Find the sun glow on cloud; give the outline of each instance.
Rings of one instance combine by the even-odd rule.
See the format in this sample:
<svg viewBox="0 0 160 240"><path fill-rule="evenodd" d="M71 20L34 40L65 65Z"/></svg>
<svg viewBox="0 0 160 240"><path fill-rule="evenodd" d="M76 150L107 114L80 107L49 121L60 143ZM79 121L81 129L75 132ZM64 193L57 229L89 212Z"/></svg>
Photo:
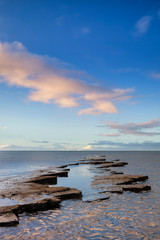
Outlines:
<svg viewBox="0 0 160 240"><path fill-rule="evenodd" d="M0 145L0 149L3 149L10 146L11 145L5 144L7 145Z"/></svg>
<svg viewBox="0 0 160 240"><path fill-rule="evenodd" d="M73 77L73 70L63 68L52 64L52 65L47 62L45 57L39 56L38 55L29 53L23 45L24 44L17 42L12 43L0 43L0 82L5 82L10 86L14 85L30 89L30 93L28 97L29 100L32 101L55 104L63 108L78 107L83 107L78 113L78 115L88 114L97 115L105 113L117 113L118 111L114 103L130 99L130 96L134 89L110 89L100 86L88 84L84 81L78 78ZM81 75L77 70L77 76ZM90 107L84 107L87 105ZM76 73L74 70L74 74Z"/></svg>

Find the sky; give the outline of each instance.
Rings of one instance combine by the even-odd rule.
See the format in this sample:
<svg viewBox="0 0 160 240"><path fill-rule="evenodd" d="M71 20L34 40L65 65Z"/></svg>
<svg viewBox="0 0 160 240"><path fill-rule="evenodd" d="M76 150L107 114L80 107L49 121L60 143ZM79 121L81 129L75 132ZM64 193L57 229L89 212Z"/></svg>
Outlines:
<svg viewBox="0 0 160 240"><path fill-rule="evenodd" d="M0 0L0 150L85 150L102 150L106 151L125 150L160 150L160 0L154 0L65 0Z"/></svg>

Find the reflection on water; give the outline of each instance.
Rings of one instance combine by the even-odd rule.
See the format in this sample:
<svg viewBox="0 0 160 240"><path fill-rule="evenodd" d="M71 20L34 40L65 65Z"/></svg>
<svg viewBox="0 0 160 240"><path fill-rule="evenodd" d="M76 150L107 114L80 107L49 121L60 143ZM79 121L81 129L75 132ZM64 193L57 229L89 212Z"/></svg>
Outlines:
<svg viewBox="0 0 160 240"><path fill-rule="evenodd" d="M0 199L0 207L3 206L10 206L15 205L18 203L14 200L13 200L5 198L6 199Z"/></svg>
<svg viewBox="0 0 160 240"><path fill-rule="evenodd" d="M20 223L17 227L5 228L0 228L0 239L32 239L36 240L47 239L75 239L79 240L86 239L106 239L127 240L144 239L142 240L160 239L160 223L159 219L160 213L160 207L159 203L160 195L160 174L160 154L155 157L154 153L138 154L125 153L118 157L116 153L108 155L109 159L116 158L121 158L121 160L128 161L129 165L122 168L118 168L118 171L123 171L124 173L143 174L150 176L146 183L152 186L152 190L148 192L138 193L126 192L121 195L116 194L112 194L109 200L103 201L98 203L96 202L87 203L81 200L67 201L62 202L62 205L60 209L52 210L45 212L41 212L37 214L25 215L26 214L20 216ZM96 197L97 193L92 188L90 182L95 173L94 167L87 165L80 165L80 167L74 165L69 173L69 178L58 178L58 185L69 186L78 188L83 190L84 198L92 196ZM101 153L102 156L105 153Z"/></svg>

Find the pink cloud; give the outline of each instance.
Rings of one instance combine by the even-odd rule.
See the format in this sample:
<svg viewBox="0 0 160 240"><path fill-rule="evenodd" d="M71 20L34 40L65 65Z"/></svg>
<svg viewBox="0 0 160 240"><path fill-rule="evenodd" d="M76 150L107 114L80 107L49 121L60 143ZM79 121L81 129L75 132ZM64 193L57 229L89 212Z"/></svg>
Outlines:
<svg viewBox="0 0 160 240"><path fill-rule="evenodd" d="M156 128L160 127L160 119L155 119L150 121L139 123L129 123L121 124L117 122L106 122L106 124L101 127L108 127L112 129L116 129L120 132L119 133L135 135L140 136L151 136L160 135L160 131L153 132L149 131L147 132L143 130L149 129Z"/></svg>
<svg viewBox="0 0 160 240"><path fill-rule="evenodd" d="M120 136L120 133L112 133L110 134L99 134L99 136L111 137L115 137Z"/></svg>
<svg viewBox="0 0 160 240"><path fill-rule="evenodd" d="M160 79L160 73L152 73L150 76L155 79Z"/></svg>
<svg viewBox="0 0 160 240"><path fill-rule="evenodd" d="M80 115L85 114L89 114L96 115L106 113L117 113L118 111L115 105L115 102L125 101L131 98L130 94L135 90L131 89L115 89L111 90L104 87L92 85L87 84L87 83L79 78L84 76L84 72L77 71L78 78L72 76L76 76L76 71L62 67L60 62L55 59L51 59L34 54L28 52L22 44L18 42L10 43L0 43L0 82L5 82L11 86L17 86L27 88L31 91L30 92L28 98L31 101L50 103L55 104L62 108L77 107L82 107L78 114ZM89 105L89 108L84 106Z"/></svg>

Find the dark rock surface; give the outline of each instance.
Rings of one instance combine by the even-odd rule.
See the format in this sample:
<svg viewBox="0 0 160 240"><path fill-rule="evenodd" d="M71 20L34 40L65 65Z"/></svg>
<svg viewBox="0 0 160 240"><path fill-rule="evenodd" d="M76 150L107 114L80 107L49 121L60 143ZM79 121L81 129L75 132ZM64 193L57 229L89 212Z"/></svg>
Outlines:
<svg viewBox="0 0 160 240"><path fill-rule="evenodd" d="M147 185L143 185L137 184L135 185L121 185L121 189L122 187L123 191L127 191L138 192L151 190L151 187Z"/></svg>
<svg viewBox="0 0 160 240"><path fill-rule="evenodd" d="M47 185L52 184L57 184L57 177L54 175L42 175L44 176L40 176L32 178L27 182L29 183L33 183L46 184L44 185L49 184Z"/></svg>
<svg viewBox="0 0 160 240"><path fill-rule="evenodd" d="M32 202L20 205L19 206L19 213L28 212L32 212L43 211L52 209L57 208L60 206L60 201L61 203L60 199L56 198L52 197L54 198L48 198Z"/></svg>
<svg viewBox="0 0 160 240"><path fill-rule="evenodd" d="M68 171L67 171L63 170L65 171L53 172L48 172L47 174L41 175L42 177L47 176L45 177L49 176L47 177L51 176L55 177L53 176L58 177L68 177Z"/></svg>
<svg viewBox="0 0 160 240"><path fill-rule="evenodd" d="M82 197L82 193L81 191L76 189L77 188L72 188L66 191L54 193L54 196L62 200L64 200L76 198L80 198Z"/></svg>

